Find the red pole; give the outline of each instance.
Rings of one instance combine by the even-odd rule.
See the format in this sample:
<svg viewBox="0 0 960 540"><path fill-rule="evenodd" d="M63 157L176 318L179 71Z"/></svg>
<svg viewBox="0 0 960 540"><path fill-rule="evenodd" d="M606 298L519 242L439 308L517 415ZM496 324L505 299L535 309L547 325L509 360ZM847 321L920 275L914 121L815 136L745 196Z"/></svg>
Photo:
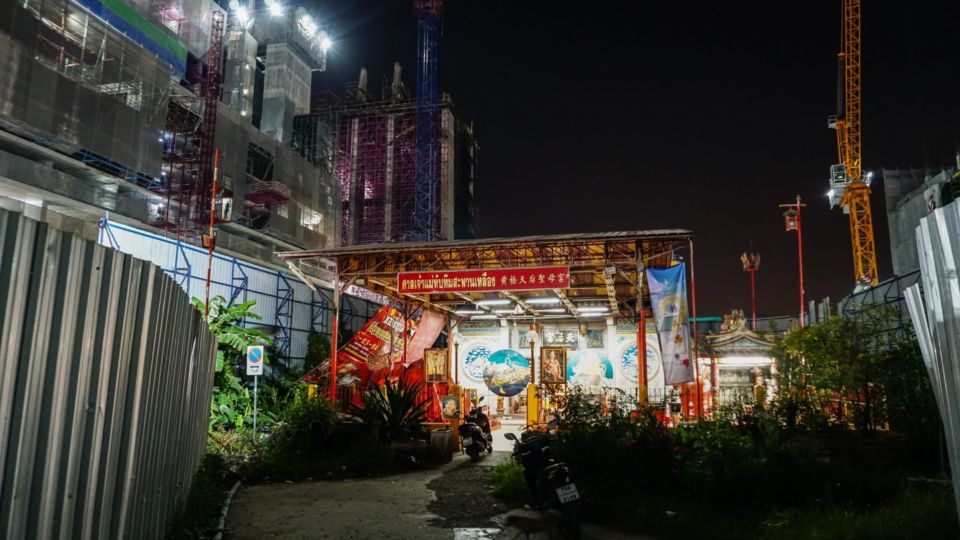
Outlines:
<svg viewBox="0 0 960 540"><path fill-rule="evenodd" d="M639 316L637 346L638 380L638 394L637 398L638 402L644 405L648 404L648 375L646 365L646 320L645 309L641 304L639 307Z"/></svg>
<svg viewBox="0 0 960 540"><path fill-rule="evenodd" d="M799 269L800 303L800 323L801 327L805 327L805 298L804 283L802 245L801 199L799 195L797 195L797 201L796 205L797 213L798 253Z"/></svg>
<svg viewBox="0 0 960 540"><path fill-rule="evenodd" d="M338 272L334 282L333 311L331 325L331 345L330 368L330 380L329 397L331 401L336 402L337 376L338 321L339 317L340 291L340 276Z"/></svg>
<svg viewBox="0 0 960 540"><path fill-rule="evenodd" d="M696 409L698 417L702 417L702 390L699 377L699 356L698 345L697 312L695 278L694 253L692 238L689 241L690 263L690 271L692 306L692 311L693 359L693 363L695 372L696 394L698 401Z"/></svg>
<svg viewBox="0 0 960 540"><path fill-rule="evenodd" d="M220 157L219 149L215 149L211 196L211 202L209 226L208 253L208 262L205 291L205 302L204 317L208 317L209 309L211 274L214 245L214 232L216 203L217 181Z"/></svg>

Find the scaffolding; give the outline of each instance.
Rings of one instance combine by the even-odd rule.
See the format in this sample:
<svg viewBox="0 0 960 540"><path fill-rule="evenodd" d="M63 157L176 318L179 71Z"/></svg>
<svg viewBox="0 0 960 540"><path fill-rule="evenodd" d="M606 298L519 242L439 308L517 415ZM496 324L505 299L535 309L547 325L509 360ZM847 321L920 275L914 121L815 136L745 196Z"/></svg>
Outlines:
<svg viewBox="0 0 960 540"><path fill-rule="evenodd" d="M368 95L354 91L351 102L325 104L317 113L296 117L293 144L298 154L320 167L329 166L335 182L340 185L341 221L341 238L344 245L410 241L414 239L416 230L415 208L417 175L416 132L417 113L416 103L407 99L397 99L386 91L381 101L366 101ZM435 154L436 164L435 192L440 196L452 187L454 170L449 165L454 156L451 102L445 95L439 107L443 128L439 142L440 151ZM433 207L436 223L440 224L444 207L443 196L434 197ZM441 238L452 237L452 231L441 231Z"/></svg>

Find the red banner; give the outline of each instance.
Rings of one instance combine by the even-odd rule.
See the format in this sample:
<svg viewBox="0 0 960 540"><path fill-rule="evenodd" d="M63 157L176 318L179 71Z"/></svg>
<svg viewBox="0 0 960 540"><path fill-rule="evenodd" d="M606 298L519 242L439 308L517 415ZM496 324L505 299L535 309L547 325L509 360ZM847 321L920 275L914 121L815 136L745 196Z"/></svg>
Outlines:
<svg viewBox="0 0 960 540"><path fill-rule="evenodd" d="M507 291L526 290L559 289L570 288L569 267L535 267L530 268L492 269L428 272L403 272L398 274L398 288L400 293L429 293Z"/></svg>
<svg viewBox="0 0 960 540"><path fill-rule="evenodd" d="M383 306L373 318L342 347L338 350L338 386L347 386L364 382L369 378L370 372L388 367L392 362L401 360L403 353L404 327L409 333L414 327L413 321L404 322L403 315L396 309L390 306ZM319 384L329 378L329 361L326 361L304 376L303 381L313 384Z"/></svg>

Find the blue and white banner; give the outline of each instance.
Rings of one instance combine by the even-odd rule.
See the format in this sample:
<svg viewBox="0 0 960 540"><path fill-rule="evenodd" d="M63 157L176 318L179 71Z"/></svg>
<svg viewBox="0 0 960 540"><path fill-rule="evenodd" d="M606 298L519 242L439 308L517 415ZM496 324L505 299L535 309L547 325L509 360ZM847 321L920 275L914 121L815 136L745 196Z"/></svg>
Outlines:
<svg viewBox="0 0 960 540"><path fill-rule="evenodd" d="M648 286L661 350L665 385L671 385L687 383L695 380L691 355L690 327L687 306L687 292L685 274L685 264L682 263L669 268L647 270Z"/></svg>

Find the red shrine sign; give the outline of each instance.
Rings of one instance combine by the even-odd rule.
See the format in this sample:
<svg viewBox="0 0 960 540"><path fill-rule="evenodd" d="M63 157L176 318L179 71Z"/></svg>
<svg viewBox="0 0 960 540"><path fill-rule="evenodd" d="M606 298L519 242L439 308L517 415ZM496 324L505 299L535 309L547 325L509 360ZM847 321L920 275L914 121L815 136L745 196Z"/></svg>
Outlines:
<svg viewBox="0 0 960 540"><path fill-rule="evenodd" d="M534 267L532 268L489 269L454 271L418 272L402 272L398 274L398 293L430 293L507 291L554 289L565 289L570 287L569 267Z"/></svg>

